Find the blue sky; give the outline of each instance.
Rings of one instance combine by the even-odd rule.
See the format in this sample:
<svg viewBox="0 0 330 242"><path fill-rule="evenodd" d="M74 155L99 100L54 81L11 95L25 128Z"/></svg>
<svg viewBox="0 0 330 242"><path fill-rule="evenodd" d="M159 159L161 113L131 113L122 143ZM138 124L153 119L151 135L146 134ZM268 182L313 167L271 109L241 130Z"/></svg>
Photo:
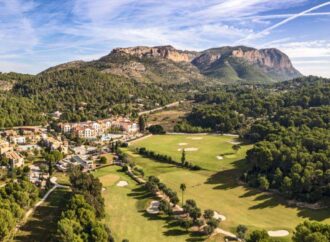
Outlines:
<svg viewBox="0 0 330 242"><path fill-rule="evenodd" d="M310 74L330 77L330 1L307 0L154 0L0 0L0 72L12 71L30 73L37 73L53 65L74 60L89 60L96 59L107 54L114 48L141 45L165 45L170 44L179 49L199 50L226 45L246 45L258 48L276 47L288 54L297 68L304 74Z"/></svg>

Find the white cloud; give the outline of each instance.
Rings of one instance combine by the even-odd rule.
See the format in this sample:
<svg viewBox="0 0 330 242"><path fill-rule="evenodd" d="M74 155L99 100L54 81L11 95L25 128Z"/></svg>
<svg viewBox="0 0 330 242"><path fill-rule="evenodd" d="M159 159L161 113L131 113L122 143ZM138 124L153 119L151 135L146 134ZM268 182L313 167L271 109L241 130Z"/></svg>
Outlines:
<svg viewBox="0 0 330 242"><path fill-rule="evenodd" d="M0 66L0 70L5 70L9 66L14 67L13 63L28 63L27 66L18 65L24 70L31 68L31 72L37 72L49 66L76 59L93 59L106 54L114 47L124 47L138 45L159 45L170 44L178 48L199 50L224 45L233 45L239 39L243 39L247 36L256 36L260 27L269 26L275 19L290 18L293 14L267 14L271 10L281 10L308 2L307 0L210 0L206 1L168 0L164 1L154 0L75 0L61 2L61 7L57 1L29 0L0 0L0 61L12 63L6 67ZM285 36L280 40L270 40L262 46L277 47L295 58L309 56L326 55L328 50L324 43L307 43L303 46L296 40ZM306 15L321 16L321 13L307 13ZM322 13L324 17L328 13Z"/></svg>
<svg viewBox="0 0 330 242"><path fill-rule="evenodd" d="M313 58L330 57L330 41L326 40L318 40L314 41L292 42L283 42L276 45L276 47L282 50L286 53L292 58Z"/></svg>
<svg viewBox="0 0 330 242"><path fill-rule="evenodd" d="M13 0L9 1L1 0L0 3L0 21L1 19L0 28L0 54L17 51L31 51L33 47L38 44L38 38L34 28L30 19L25 16L25 13L32 10L37 6L34 2L29 0L25 1L19 0Z"/></svg>

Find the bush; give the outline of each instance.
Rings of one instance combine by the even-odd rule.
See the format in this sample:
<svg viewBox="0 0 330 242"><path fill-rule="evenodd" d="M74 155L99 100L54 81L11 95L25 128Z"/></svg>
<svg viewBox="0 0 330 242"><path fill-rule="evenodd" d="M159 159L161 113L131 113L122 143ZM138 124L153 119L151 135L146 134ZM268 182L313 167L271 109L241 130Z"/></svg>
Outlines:
<svg viewBox="0 0 330 242"><path fill-rule="evenodd" d="M104 164L108 163L107 162L107 158L103 156L99 159L99 163Z"/></svg>
<svg viewBox="0 0 330 242"><path fill-rule="evenodd" d="M269 236L266 230L257 230L253 231L250 235L250 237L245 241L250 242L264 242L268 241L269 237Z"/></svg>
<svg viewBox="0 0 330 242"><path fill-rule="evenodd" d="M203 233L206 235L211 235L213 233L214 229L214 228L208 225L207 225L203 227Z"/></svg>
<svg viewBox="0 0 330 242"><path fill-rule="evenodd" d="M248 229L247 228L245 225L238 225L236 229L236 231L238 238L243 239L245 238L245 235Z"/></svg>
<svg viewBox="0 0 330 242"><path fill-rule="evenodd" d="M190 219L182 219L178 221L180 222L179 223L180 227L181 227L187 230L191 227L192 227L193 223L194 222Z"/></svg>
<svg viewBox="0 0 330 242"><path fill-rule="evenodd" d="M210 209L206 209L208 210L205 210L203 215L205 219L209 219L213 218L214 214L214 211Z"/></svg>
<svg viewBox="0 0 330 242"><path fill-rule="evenodd" d="M208 220L207 223L208 225L214 228L214 229L218 227L219 223L220 222L216 219L212 218Z"/></svg>
<svg viewBox="0 0 330 242"><path fill-rule="evenodd" d="M164 129L161 125L152 125L148 127L148 131L153 134L164 134L166 133Z"/></svg>

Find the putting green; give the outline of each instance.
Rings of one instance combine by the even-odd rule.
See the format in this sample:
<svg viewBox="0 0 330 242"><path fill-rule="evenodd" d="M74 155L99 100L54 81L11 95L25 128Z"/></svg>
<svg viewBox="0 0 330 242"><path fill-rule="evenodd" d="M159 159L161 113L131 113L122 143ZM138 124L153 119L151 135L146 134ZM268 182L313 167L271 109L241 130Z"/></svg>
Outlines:
<svg viewBox="0 0 330 242"><path fill-rule="evenodd" d="M306 219L329 223L330 225L330 209L314 210L289 206L281 196L262 192L239 184L238 179L247 166L246 162L244 161L245 153L252 146L242 146L238 152L233 151L231 142L236 142L233 137L209 135L199 136L204 139L192 139L193 135L163 135L161 136L154 136L136 142L130 147L124 150L138 166L143 167L146 175L156 175L166 184L171 188L181 194L179 187L181 183L185 183L187 187L185 194L185 199L194 199L202 209L213 209L226 216L227 220L221 223L221 227L228 230L234 231L237 225L243 224L249 227L249 230L256 229L276 230L285 229L292 232L296 225ZM196 147L200 150L193 152L186 152L187 160L199 165L207 170L195 171L191 171L166 164L161 163L145 158L139 156L134 153L135 147L145 147L153 151L168 155L179 161L182 154L177 151L180 143L188 143L187 147ZM224 157L221 161L215 158L220 155Z"/></svg>

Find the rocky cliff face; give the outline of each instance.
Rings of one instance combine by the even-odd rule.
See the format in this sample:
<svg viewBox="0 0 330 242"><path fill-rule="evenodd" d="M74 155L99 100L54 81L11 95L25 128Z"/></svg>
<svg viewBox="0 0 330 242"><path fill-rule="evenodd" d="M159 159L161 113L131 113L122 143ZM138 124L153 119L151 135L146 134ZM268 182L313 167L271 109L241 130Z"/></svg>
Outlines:
<svg viewBox="0 0 330 242"><path fill-rule="evenodd" d="M219 73L221 77L224 77L230 73L233 80L241 80L253 78L253 76L258 77L267 81L274 81L285 80L301 76L301 75L293 66L288 56L279 50L274 48L268 49L259 49L261 50L243 46L232 47L228 46L227 47L215 48L204 51L199 55L191 62L200 69L202 73L216 77Z"/></svg>
<svg viewBox="0 0 330 242"><path fill-rule="evenodd" d="M159 57L171 60L175 62L189 62L197 55L192 52L178 50L171 46L158 46L154 47L136 46L138 47L122 48L113 49L112 54L126 54L138 57L138 58L149 57Z"/></svg>
<svg viewBox="0 0 330 242"><path fill-rule="evenodd" d="M232 55L233 57L242 58L252 64L257 64L261 66L264 66L272 68L281 69L292 69L293 67L291 62L287 55L286 55L282 52L276 49L272 48L273 49L267 49L253 50L245 51L241 49L233 50Z"/></svg>

